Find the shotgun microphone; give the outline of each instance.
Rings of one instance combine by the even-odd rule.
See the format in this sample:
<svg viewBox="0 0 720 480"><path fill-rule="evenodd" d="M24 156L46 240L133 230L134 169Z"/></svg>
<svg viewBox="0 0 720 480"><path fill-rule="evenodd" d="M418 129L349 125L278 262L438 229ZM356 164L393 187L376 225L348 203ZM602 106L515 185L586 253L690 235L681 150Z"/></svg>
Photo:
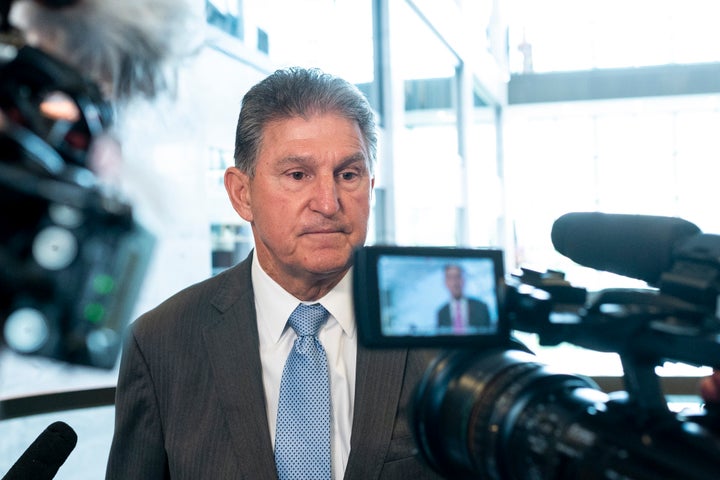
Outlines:
<svg viewBox="0 0 720 480"><path fill-rule="evenodd" d="M663 273L669 270L673 263L675 250L684 240L701 233L700 229L689 221L674 217L627 214L612 214L596 212L572 212L561 216L553 224L551 234L552 243L557 251L580 265L637 279L643 280L652 285L656 284Z"/></svg>

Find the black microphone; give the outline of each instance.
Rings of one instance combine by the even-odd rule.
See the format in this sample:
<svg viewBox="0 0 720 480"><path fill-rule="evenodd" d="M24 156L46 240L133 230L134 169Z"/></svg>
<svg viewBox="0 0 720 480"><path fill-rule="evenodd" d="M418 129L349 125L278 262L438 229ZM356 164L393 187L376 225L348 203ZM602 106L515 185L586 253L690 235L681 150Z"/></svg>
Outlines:
<svg viewBox="0 0 720 480"><path fill-rule="evenodd" d="M649 285L655 285L662 274L672 267L675 248L684 240L701 232L697 226L690 222L676 217L624 214L611 214L596 212L573 212L561 216L554 222L551 234L552 242L556 250L580 265L629 277L646 281Z"/></svg>
<svg viewBox="0 0 720 480"><path fill-rule="evenodd" d="M74 430L64 422L58 421L48 426L25 451L7 473L2 480L25 480L29 479L38 480L52 479L75 447L77 442L77 436Z"/></svg>

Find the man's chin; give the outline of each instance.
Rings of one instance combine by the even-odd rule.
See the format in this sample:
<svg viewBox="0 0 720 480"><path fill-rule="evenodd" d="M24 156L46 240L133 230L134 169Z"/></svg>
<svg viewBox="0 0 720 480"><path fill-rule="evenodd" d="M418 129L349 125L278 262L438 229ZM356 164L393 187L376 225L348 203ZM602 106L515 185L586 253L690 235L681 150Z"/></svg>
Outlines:
<svg viewBox="0 0 720 480"><path fill-rule="evenodd" d="M339 249L335 246L332 248L313 248L305 258L303 263L305 270L317 275L326 275L331 276L335 274L343 273L349 269L352 259L352 250L349 246Z"/></svg>
<svg viewBox="0 0 720 480"><path fill-rule="evenodd" d="M329 277L340 274L344 274L350 267L351 263L347 258L326 258L318 256L318 257L306 261L304 266L306 271L315 275Z"/></svg>

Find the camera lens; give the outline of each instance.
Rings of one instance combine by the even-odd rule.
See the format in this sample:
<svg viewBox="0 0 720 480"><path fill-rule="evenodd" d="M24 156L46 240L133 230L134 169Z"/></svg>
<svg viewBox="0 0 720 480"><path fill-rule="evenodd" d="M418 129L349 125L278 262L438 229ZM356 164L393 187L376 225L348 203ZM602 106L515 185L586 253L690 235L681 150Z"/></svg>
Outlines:
<svg viewBox="0 0 720 480"><path fill-rule="evenodd" d="M569 464L562 458L572 450L583 452L584 443L593 441L574 419L580 416L586 416L601 407L607 398L591 380L579 376L555 372L537 361L530 353L512 349L485 351L454 351L441 355L427 371L417 388L411 415L412 428L417 443L425 459L435 470L449 478L517 479L524 478L549 479L566 478L567 472L561 471Z"/></svg>

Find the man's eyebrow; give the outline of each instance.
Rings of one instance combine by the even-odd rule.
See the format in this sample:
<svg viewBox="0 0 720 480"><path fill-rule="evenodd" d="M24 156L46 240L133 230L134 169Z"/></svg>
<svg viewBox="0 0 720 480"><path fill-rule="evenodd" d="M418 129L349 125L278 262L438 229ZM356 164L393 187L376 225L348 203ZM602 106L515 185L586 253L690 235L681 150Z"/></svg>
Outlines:
<svg viewBox="0 0 720 480"><path fill-rule="evenodd" d="M301 164L310 164L314 163L313 156L309 155L289 155L278 160L278 166L284 167ZM341 169L356 163L361 163L365 164L369 163L366 156L363 152L359 151L349 155L341 160L336 169Z"/></svg>
<svg viewBox="0 0 720 480"><path fill-rule="evenodd" d="M305 164L311 162L312 158L311 156L293 155L282 157L278 162L278 166L286 166L296 164Z"/></svg>
<svg viewBox="0 0 720 480"><path fill-rule="evenodd" d="M344 168L352 164L358 163L369 164L366 155L362 152L359 151L346 157L341 162L338 166L339 170L340 169Z"/></svg>

